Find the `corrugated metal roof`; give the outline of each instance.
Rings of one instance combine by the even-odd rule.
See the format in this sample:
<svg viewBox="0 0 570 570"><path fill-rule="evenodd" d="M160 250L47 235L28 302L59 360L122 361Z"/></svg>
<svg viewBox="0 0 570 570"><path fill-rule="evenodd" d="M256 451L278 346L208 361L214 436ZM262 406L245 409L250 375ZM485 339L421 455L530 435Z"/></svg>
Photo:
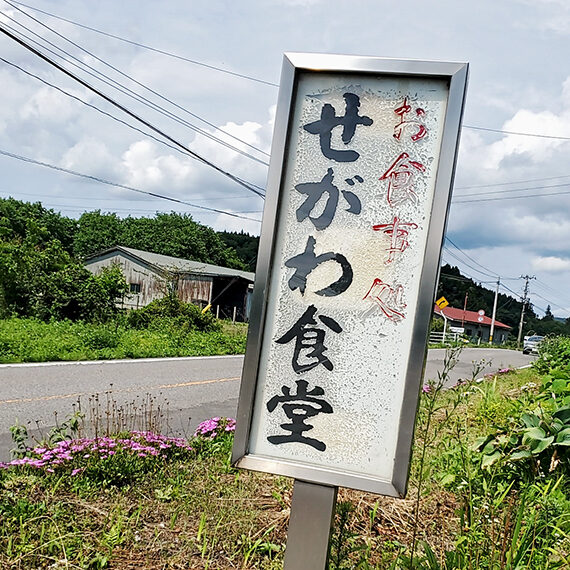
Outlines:
<svg viewBox="0 0 570 570"><path fill-rule="evenodd" d="M485 315L481 317L478 312L460 309L461 308L454 308L449 306L444 308L443 311L435 304L434 309L435 313L439 315L443 312L445 317L453 321L463 321L470 324L491 326L492 319ZM511 329L512 328L496 320L495 321L495 327L507 329ZM478 321L480 317L482 320Z"/></svg>
<svg viewBox="0 0 570 570"><path fill-rule="evenodd" d="M253 272L247 272L190 260L173 257L122 246L116 246L89 257L86 262L92 262L101 257L113 251L121 251L148 263L167 270L183 272L202 275L217 276L240 277L253 283L255 275Z"/></svg>

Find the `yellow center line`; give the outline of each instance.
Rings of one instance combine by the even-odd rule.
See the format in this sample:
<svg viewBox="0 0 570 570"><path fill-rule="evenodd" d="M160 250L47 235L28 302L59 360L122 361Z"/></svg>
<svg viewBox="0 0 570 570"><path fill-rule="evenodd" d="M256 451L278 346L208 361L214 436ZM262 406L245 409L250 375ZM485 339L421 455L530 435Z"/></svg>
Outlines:
<svg viewBox="0 0 570 570"><path fill-rule="evenodd" d="M226 382L240 380L241 377L234 377L185 382L169 384L164 384L146 387L146 391L164 389L170 389L184 387ZM24 398L5 400L0 400L0 405L46 401L60 399L65 399L88 395L89 397L94 392L86 392L84 393L74 393L46 396L31 398ZM141 387L130 387L132 388L114 389L105 390L105 393L113 394L118 393L124 393L136 391L141 391Z"/></svg>

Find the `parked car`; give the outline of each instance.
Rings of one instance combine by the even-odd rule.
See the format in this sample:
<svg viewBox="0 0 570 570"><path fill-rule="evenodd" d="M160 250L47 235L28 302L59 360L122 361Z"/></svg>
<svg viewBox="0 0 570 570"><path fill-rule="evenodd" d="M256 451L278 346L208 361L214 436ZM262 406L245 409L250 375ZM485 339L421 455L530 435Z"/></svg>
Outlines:
<svg viewBox="0 0 570 570"><path fill-rule="evenodd" d="M527 338L525 338L523 346L523 354L530 354L532 353L537 354L539 345L544 338L543 336L534 335Z"/></svg>

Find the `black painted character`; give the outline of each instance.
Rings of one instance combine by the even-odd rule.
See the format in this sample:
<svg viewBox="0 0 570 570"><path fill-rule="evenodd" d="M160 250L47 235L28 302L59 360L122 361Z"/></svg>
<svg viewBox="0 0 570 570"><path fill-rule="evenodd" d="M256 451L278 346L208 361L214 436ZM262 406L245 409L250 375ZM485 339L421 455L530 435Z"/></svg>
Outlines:
<svg viewBox="0 0 570 570"><path fill-rule="evenodd" d="M317 309L314 305L310 305L305 312L293 326L283 336L276 340L277 343L286 344L295 338L295 347L292 362L293 370L299 374L310 370L321 364L329 371L333 371L333 364L324 353L328 348L324 345L325 331L319 327L315 317ZM341 326L333 319L322 314L318 318L324 325L334 332L338 333L342 332ZM301 364L300 359L304 356L305 362Z"/></svg>
<svg viewBox="0 0 570 570"><path fill-rule="evenodd" d="M296 213L297 221L302 222L308 217L311 221L317 230L322 230L329 226L332 221L335 214L339 199L339 190L337 186L333 184L334 174L332 168L328 168L327 173L319 182L300 183L294 187L299 192L308 196L303 204L297 209ZM358 214L361 212L361 202L354 192L342 190L343 196L349 205L348 212ZM324 194L328 194L325 206L319 217L313 217L310 214ZM364 180L359 176L354 176L359 182Z"/></svg>
<svg viewBox="0 0 570 570"><path fill-rule="evenodd" d="M295 443L301 443L309 445L319 451L323 451L327 448L325 443L313 438L305 437L303 433L314 428L304 422L322 412L329 414L333 412L332 406L325 400L318 397L324 395L324 390L318 386L307 392L308 382L304 380L296 380L297 393L292 395L290 387L285 386L281 388L283 396L276 395L267 402L267 408L269 412L273 412L278 404L282 403L285 414L292 422L279 425L291 434L270 436L266 439L272 444Z"/></svg>
<svg viewBox="0 0 570 570"><path fill-rule="evenodd" d="M360 99L357 95L350 93L343 94L346 103L344 116L337 116L335 108L331 104L325 103L321 112L321 118L317 121L304 125L304 129L309 133L319 135L321 151L325 157L338 162L354 162L359 158L360 154L353 150L336 150L331 148L332 129L341 125L343 129L341 138L345 145L351 141L355 133L357 125L369 126L373 124L373 120L366 116L361 116L357 113L360 106Z"/></svg>
<svg viewBox="0 0 570 570"><path fill-rule="evenodd" d="M293 257L285 262L286 267L297 269L288 282L289 287L292 291L298 288L303 296L305 292L308 274L320 265L320 264L331 260L340 264L342 270L342 274L339 279L323 289L316 291L316 294L327 297L336 296L347 290L352 283L353 277L353 271L351 266L346 257L341 254L332 252L328 252L317 256L314 250L316 239L309 235L304 253Z"/></svg>

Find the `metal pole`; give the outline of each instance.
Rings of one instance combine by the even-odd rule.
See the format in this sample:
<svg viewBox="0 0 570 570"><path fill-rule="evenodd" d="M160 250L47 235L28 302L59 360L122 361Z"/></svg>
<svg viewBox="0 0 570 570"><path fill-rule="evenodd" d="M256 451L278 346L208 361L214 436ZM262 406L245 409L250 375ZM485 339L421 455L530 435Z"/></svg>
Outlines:
<svg viewBox="0 0 570 570"><path fill-rule="evenodd" d="M519 326L518 336L517 341L517 349L520 348L521 339L522 335L524 320L525 307L526 307L529 282L530 279L535 279L535 276L530 276L526 275L519 278L525 279L524 295L523 296L522 303L521 316Z"/></svg>
<svg viewBox="0 0 570 570"><path fill-rule="evenodd" d="M234 306L233 311L233 315L232 320L234 324L236 321L236 316L237 308L238 307Z"/></svg>
<svg viewBox="0 0 570 570"><path fill-rule="evenodd" d="M329 550L329 538L333 522L337 492L337 487L333 487L296 480L295 479L284 563L284 570L326 570Z"/></svg>
<svg viewBox="0 0 570 570"><path fill-rule="evenodd" d="M440 309L440 313L444 319L444 323L443 338L443 343L445 343L446 338L447 322L448 318L444 315L443 310Z"/></svg>
<svg viewBox="0 0 570 570"><path fill-rule="evenodd" d="M490 330L489 343L492 344L496 317L496 311L497 307L498 297L500 282L500 277L498 277L496 290L495 295L492 315L491 326Z"/></svg>

